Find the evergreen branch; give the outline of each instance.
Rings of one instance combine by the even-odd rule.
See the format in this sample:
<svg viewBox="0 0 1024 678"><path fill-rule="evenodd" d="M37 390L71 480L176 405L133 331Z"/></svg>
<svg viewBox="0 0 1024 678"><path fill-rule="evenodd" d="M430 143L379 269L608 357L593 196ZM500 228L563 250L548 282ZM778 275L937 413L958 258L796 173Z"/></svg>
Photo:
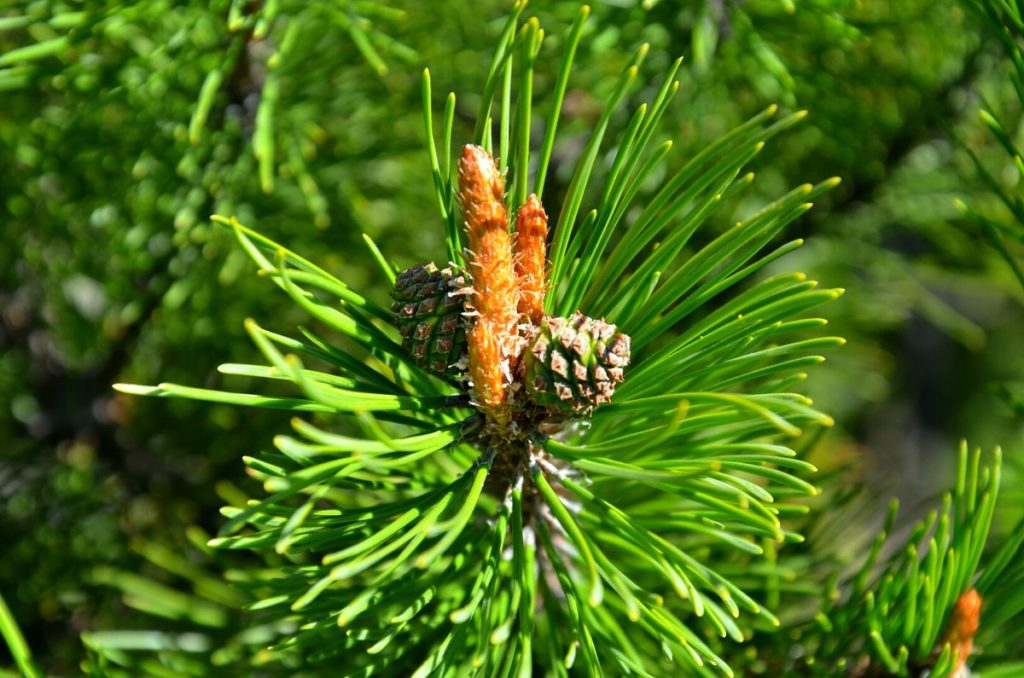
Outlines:
<svg viewBox="0 0 1024 678"><path fill-rule="evenodd" d="M464 261L455 203L458 197L474 243L467 270L417 266L398 274L371 241L365 239L396 304L388 310L306 259L236 222L220 217L255 264L304 311L342 338L334 343L302 328L299 340L245 323L267 364L226 363L220 372L263 381L290 381L303 397L289 399L169 385L119 387L135 394L184 397L318 413L314 423L293 419L294 434L276 436L273 448L243 459L248 475L263 485L263 498L232 497L212 549L256 551L273 566L234 574L253 595L246 614L293 627L261 639L260 661L285 670L299 660L339 668L341 675L525 674L539 656L555 658L555 674L615 672L655 675L663 671L660 659L700 675L733 675L717 637L740 643L755 628L778 628L780 621L715 554L755 559L777 580L775 549L804 539L788 522L805 511L799 500L818 491L803 475L816 469L780 441L832 423L805 397L788 389L840 339L810 336L824 322L802 315L839 295L793 273L760 280L715 302L801 243L797 240L760 253L835 180L799 187L691 252L691 242L717 211L754 180L744 169L770 138L804 117L798 112L770 125L773 107L717 140L683 166L641 209L635 203L670 152L671 142L650 144L679 86L675 61L647 104L640 104L613 148L604 147L614 113L637 82L648 47L641 45L620 74L576 164L548 252L542 239L522 246L551 266L544 311L561 316L486 324L496 310L518 309L508 216L526 201L532 161L538 163L533 186L542 193L571 66L588 12L584 7L569 30L555 83L553 105L539 152L530 151L534 76L543 52L543 32L535 19L518 24L525 3L517 3L497 42L467 157L475 164L460 175L453 168L454 96L446 98L439 151L434 137L430 75L424 71L421 91L429 166L452 262ZM488 392L501 396L504 418L488 403L479 374L494 376ZM580 309L606 314L621 327L584 317ZM979 554L972 540L968 564ZM329 368L306 366L311 357Z"/></svg>
<svg viewBox="0 0 1024 678"><path fill-rule="evenodd" d="M930 666L933 675L953 675L968 659L960 643L966 643L969 652L971 639L961 639L950 630L955 609L965 595L980 595L982 608L987 605L988 595L1006 573L1007 554L1019 546L1021 525L988 567L983 564L983 553L988 537L999 487L1001 456L997 448L991 466L980 466L980 450L969 454L965 442L960 449L955 489L944 497L942 509L914 527L905 546L891 557L880 572L874 572L876 563L895 521L895 502L884 530L880 532L868 556L854 578L849 596L841 603L826 607L822 624L829 630L816 651L816 673L871 662L898 676ZM986 623L1000 624L1004 620L982 613ZM975 577L979 569L984 572L982 578ZM834 642L838 638L847 639L841 644Z"/></svg>

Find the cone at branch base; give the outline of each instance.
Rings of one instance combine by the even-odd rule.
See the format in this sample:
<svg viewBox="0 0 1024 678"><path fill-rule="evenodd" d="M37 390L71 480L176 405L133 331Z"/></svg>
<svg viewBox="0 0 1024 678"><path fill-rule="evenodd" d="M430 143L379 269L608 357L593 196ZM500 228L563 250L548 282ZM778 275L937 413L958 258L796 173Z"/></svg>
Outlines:
<svg viewBox="0 0 1024 678"><path fill-rule="evenodd" d="M550 409L579 416L589 415L595 406L610 402L616 385L624 379L624 369L630 362L630 337L611 324L590 318L578 312L569 318L547 317L542 320L531 343L524 354L525 382L527 390L535 402Z"/></svg>
<svg viewBox="0 0 1024 678"><path fill-rule="evenodd" d="M465 287L465 277L449 268L439 270L433 262L425 265L415 265L396 276L392 309L396 316L396 324L402 337L402 345L414 358L417 364L435 374L455 376L461 371L457 366L467 354L463 296L458 293Z"/></svg>
<svg viewBox="0 0 1024 678"><path fill-rule="evenodd" d="M512 242L508 229L508 216L504 204L504 178L492 156L479 146L466 145L459 163L460 197L468 238L468 270L472 280L472 293L468 299L475 313L468 334L469 368L477 403L498 423L507 423L509 383L518 359L521 343L518 336L518 286L513 263Z"/></svg>

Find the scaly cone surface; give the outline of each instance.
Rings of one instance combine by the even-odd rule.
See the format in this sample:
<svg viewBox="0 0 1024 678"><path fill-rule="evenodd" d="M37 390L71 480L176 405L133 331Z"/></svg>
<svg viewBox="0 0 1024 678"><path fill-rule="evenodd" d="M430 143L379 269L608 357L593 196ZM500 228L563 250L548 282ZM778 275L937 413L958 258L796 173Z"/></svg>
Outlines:
<svg viewBox="0 0 1024 678"><path fill-rule="evenodd" d="M615 325L590 318L578 312L569 318L549 317L542 320L532 342L524 354L525 380L527 390L537 404L571 415L589 415L596 406L610 401L616 385L624 379L624 369L630 362L630 337L617 329Z"/></svg>
<svg viewBox="0 0 1024 678"><path fill-rule="evenodd" d="M405 270L396 277L392 309L397 317L397 325L402 338L402 345L415 359L418 365L437 375L457 376L467 351L463 298L459 293L465 286L465 278L450 268L439 270L433 262L425 266L417 265Z"/></svg>
<svg viewBox="0 0 1024 678"><path fill-rule="evenodd" d="M512 253L512 240L508 230L508 215L503 203L504 179L492 156L479 146L466 145L459 163L460 197L468 240L468 266L472 281L472 293L469 298L475 316L468 334L469 367L476 401L496 423L504 425L510 421L509 404L509 386L515 369L521 342L518 337L518 304L519 294Z"/></svg>
<svg viewBox="0 0 1024 678"><path fill-rule="evenodd" d="M548 231L548 218L539 198L532 193L517 214L516 236L515 241L516 248L515 269L519 285L520 296L517 310L532 324L539 324L543 317L543 304L546 291L546 242Z"/></svg>

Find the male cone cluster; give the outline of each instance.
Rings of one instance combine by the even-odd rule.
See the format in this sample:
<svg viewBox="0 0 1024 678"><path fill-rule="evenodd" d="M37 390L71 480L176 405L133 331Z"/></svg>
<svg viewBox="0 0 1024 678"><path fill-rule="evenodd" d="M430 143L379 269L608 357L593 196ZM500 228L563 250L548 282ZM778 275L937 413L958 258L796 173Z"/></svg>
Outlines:
<svg viewBox="0 0 1024 678"><path fill-rule="evenodd" d="M492 156L479 146L466 145L459 162L459 195L468 239L466 276L458 275L451 269L438 270L434 264L418 265L401 273L396 280L393 308L404 346L420 366L440 375L461 377L466 366L474 400L492 422L505 427L517 417L516 403L520 393L525 393L533 404L560 416L588 416L597 405L609 402L630 360L630 338L611 324L575 312L570 318L545 317L547 216L538 197L532 194L516 213L515 238L509 232L509 218L504 203L504 178Z"/></svg>

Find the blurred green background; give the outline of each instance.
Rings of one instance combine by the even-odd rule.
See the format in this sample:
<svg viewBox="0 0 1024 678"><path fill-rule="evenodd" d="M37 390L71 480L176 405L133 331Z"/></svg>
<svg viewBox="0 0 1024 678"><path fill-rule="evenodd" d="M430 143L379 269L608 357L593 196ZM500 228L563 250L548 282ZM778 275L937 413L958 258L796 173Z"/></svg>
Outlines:
<svg viewBox="0 0 1024 678"><path fill-rule="evenodd" d="M115 381L220 385L216 364L255 357L241 326L248 315L274 330L306 322L274 287L256 277L229 235L207 220L212 213L232 214L382 300L387 292L372 270L362 232L400 265L444 257L442 226L433 201L420 104L420 71L430 66L437 110L448 90L456 92L455 143L468 139L494 41L511 2L490 0L304 3L300 2L42 2L0 3L0 465L0 587L43 668L56 674L75 673L83 655L80 632L133 625L139 603L112 584L126 571L178 586L183 567L201 564L205 534L217 529L220 500L247 484L240 458L266 445L287 419L272 412L244 413L223 405L119 397L109 387ZM638 43L651 43L640 102L675 56L686 56L681 92L667 114L662 134L675 140L669 169L766 105L809 110L807 121L773 141L756 162L758 181L720 216L721 226L797 184L839 175L844 181L787 234L809 238L805 247L776 265L848 290L826 313L848 344L810 377L809 391L838 424L821 444L826 455L863 457L860 479L881 496L896 493L914 505L934 498L953 471L955 443L962 437L986 448L1002 443L1012 479L1022 477L1022 416L1012 408L1024 376L1024 291L1007 264L953 203L957 197L996 220L1008 213L963 146L969 148L1000 186L1012 193L1021 179L1011 159L976 114L986 101L1017 136L1021 106L1010 80L1013 65L967 2L948 0L679 0L594 2L566 101L545 204L556 205L609 87ZM535 85L538 107L546 109L564 32L578 10L577 3L534 0L528 8L548 31ZM613 119L613 132L628 123L629 106Z"/></svg>

